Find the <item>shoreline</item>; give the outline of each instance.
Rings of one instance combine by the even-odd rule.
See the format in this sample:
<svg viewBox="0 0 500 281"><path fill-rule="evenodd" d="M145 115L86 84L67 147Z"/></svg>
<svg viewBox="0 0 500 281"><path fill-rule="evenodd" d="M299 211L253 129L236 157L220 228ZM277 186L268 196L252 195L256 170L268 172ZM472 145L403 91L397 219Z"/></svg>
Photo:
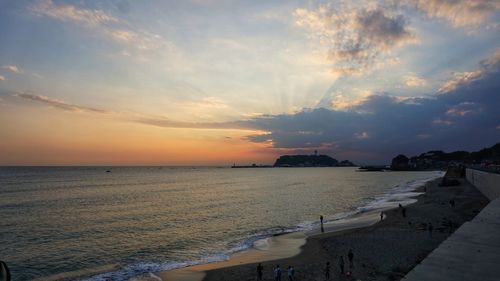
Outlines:
<svg viewBox="0 0 500 281"><path fill-rule="evenodd" d="M298 255L302 252L302 248L305 247L309 238L319 236L348 231L351 231L368 227L378 222L379 218L379 211L372 211L359 214L327 223L325 225L323 234L319 229L278 234L265 238L267 247L263 247L255 246L249 249L233 254L228 260L196 265L160 272L154 273L155 276L163 280L188 281L203 281L206 276L206 272L219 269L261 262L269 262L293 257ZM150 280L147 278L141 277L141 280Z"/></svg>
<svg viewBox="0 0 500 281"><path fill-rule="evenodd" d="M422 194L423 187L432 182L436 182L442 178L442 174L437 177L422 181L412 182L414 181L407 182L406 188L402 190L398 190L399 185L392 191L378 197L372 198L373 202L369 203L377 203L376 207L368 208L370 204L359 207L353 214L348 214L344 217L325 222L324 227L325 232L321 232L319 226L312 229L280 234L275 235L261 240L267 240L265 244L268 244L266 249L260 249L259 245L255 245L251 248L234 254L227 260L189 266L187 267L154 273L153 278L158 278L165 280L198 281L204 280L206 272L235 266L267 261L279 260L297 256L303 251L302 247L307 247L306 242L317 236L333 235L337 233L348 231L354 231L369 227L380 221L380 211L386 212L391 209L397 208L399 202L405 206L417 202L416 197ZM141 276L140 280L151 280L147 277ZM370 210L365 211L366 207ZM418 183L415 187L414 183ZM382 201L376 201L382 199Z"/></svg>
<svg viewBox="0 0 500 281"><path fill-rule="evenodd" d="M335 225L336 221L325 226L325 234L315 230L302 233L294 233L271 237L270 240L277 240L280 247L285 249L280 252L268 255L267 251L252 249L233 255L229 260L155 273L155 277L165 280L199 281L244 279L250 277L255 278L255 268L258 261L264 264L264 280L272 280L272 269L278 262L284 270L289 264L295 267L297 279L310 280L312 276L321 276L325 261L330 261L334 280L343 278L338 269L338 256L347 254L347 247L352 247L355 254L365 261L360 268L353 270L355 278L375 280L386 280L389 276L396 281L423 259L450 234L439 222L449 216L453 222L453 230L472 217L487 204L487 199L471 185L461 180L461 186L451 187L439 187L438 183L441 177L426 183L414 192L426 189L427 193L418 195L413 203L406 206L408 214L420 214L402 218L397 208L384 211L387 216L380 223L379 210L360 214L359 217L367 216L371 218L356 226L350 221L350 227ZM468 195L461 199L465 204L452 209L447 204L449 198L461 197L463 193ZM386 247L392 248L395 244L399 244L408 250L398 258L393 255L398 249L387 251ZM433 238L428 239L425 227L427 221L432 221L436 233ZM379 259L372 259L380 255L389 257ZM392 267L380 272L379 267ZM394 262L400 258L405 262Z"/></svg>

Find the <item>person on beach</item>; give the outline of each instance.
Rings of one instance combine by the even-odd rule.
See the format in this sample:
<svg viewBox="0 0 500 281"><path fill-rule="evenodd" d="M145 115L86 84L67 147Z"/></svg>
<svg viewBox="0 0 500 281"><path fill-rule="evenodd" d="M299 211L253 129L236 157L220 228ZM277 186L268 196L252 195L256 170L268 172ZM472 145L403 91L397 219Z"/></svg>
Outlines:
<svg viewBox="0 0 500 281"><path fill-rule="evenodd" d="M263 267L261 263L260 262L257 266L257 274L258 280L262 280L263 274Z"/></svg>
<svg viewBox="0 0 500 281"><path fill-rule="evenodd" d="M330 262L327 261L326 263L325 272L325 280L329 280L330 278Z"/></svg>
<svg viewBox="0 0 500 281"><path fill-rule="evenodd" d="M348 254L348 258L351 270L353 267L353 259L354 255L351 248L350 250L349 248Z"/></svg>
<svg viewBox="0 0 500 281"><path fill-rule="evenodd" d="M280 267L281 266L277 265L274 271L275 275L275 281L281 281L281 276L282 272Z"/></svg>
<svg viewBox="0 0 500 281"><path fill-rule="evenodd" d="M429 237L432 238L432 235L433 227L432 223L429 223L428 228L429 233Z"/></svg>
<svg viewBox="0 0 500 281"><path fill-rule="evenodd" d="M451 201L450 199L450 204L453 209L455 206L455 201L453 198Z"/></svg>
<svg viewBox="0 0 500 281"><path fill-rule="evenodd" d="M10 281L11 279L11 275L6 263L2 261L0 261L0 281Z"/></svg>
<svg viewBox="0 0 500 281"><path fill-rule="evenodd" d="M288 266L288 271L287 269L288 277L289 281L293 281L294 279L294 268L292 266Z"/></svg>
<svg viewBox="0 0 500 281"><path fill-rule="evenodd" d="M324 216L320 215L321 230L321 232L324 232L323 221L323 217Z"/></svg>
<svg viewBox="0 0 500 281"><path fill-rule="evenodd" d="M384 216L384 212L381 212L380 215L380 221L382 221Z"/></svg>
<svg viewBox="0 0 500 281"><path fill-rule="evenodd" d="M339 263L340 268L341 272L341 274L344 274L344 268L345 264L343 256L340 256Z"/></svg>

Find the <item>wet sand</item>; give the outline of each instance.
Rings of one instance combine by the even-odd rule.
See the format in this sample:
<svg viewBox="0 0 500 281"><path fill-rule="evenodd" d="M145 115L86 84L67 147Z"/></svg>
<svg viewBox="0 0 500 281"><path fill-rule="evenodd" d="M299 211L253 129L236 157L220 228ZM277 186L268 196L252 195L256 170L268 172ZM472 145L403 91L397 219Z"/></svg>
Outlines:
<svg viewBox="0 0 500 281"><path fill-rule="evenodd" d="M165 280L200 280L207 281L240 280L256 280L256 269L257 261L264 265L264 280L274 280L273 269L277 263L284 270L291 264L295 269L295 280L325 280L324 270L327 260L331 265L331 280L399 280L462 224L471 219L488 203L488 199L472 186L463 180L459 186L443 187L438 186L439 179L426 184L425 193L417 197L417 203L406 206L406 217L402 216L401 210L397 208L385 212L384 220L373 224L374 217L367 219L365 227L346 230L326 229L326 233L308 236L304 245L300 246L305 238L297 234L295 244L281 245L280 249L291 249L288 258L275 259L265 251L254 250L234 256L229 261L198 266L155 274ZM353 275L350 279L340 273L339 258L344 255L346 271L352 270ZM350 268L347 255L349 248L354 252L353 267ZM428 222L433 225L432 236L428 230ZM290 237L283 236L283 243L289 243ZM452 198L455 202L455 207L450 206L449 202ZM282 279L287 279L285 270ZM424 191L423 186L419 191Z"/></svg>
<svg viewBox="0 0 500 281"><path fill-rule="evenodd" d="M232 267L239 265L270 261L292 257L298 255L307 241L307 237L314 236L321 234L319 228L308 232L296 232L279 235L267 238L263 244L262 243L249 250L234 254L229 260L192 266L154 274L164 280L187 281L202 281L205 277L207 272L216 269ZM378 213L373 212L358 215L344 220L339 220L325 225L324 229L325 233L330 233L362 228L375 224L379 217ZM146 281L150 279L142 277L141 280Z"/></svg>

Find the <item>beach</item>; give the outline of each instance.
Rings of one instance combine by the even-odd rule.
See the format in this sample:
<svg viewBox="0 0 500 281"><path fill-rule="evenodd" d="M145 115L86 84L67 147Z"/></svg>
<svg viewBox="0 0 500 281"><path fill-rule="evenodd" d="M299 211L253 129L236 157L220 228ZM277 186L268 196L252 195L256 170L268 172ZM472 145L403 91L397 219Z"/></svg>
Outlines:
<svg viewBox="0 0 500 281"><path fill-rule="evenodd" d="M352 214L366 214L402 200L406 203L413 190L430 179L439 176L439 172L360 173L351 168L238 169L205 167L193 168L123 167L15 167L0 169L0 211L4 215L0 229L0 235L4 240L0 250L17 280L51 280L64 278L68 280L127 280L141 278L154 278L153 274L179 268L224 261L233 262L237 256L244 263L249 263L248 253L255 254L255 262L285 258L297 255L306 239L319 229L319 216L324 215L326 231L344 229L339 223L360 227L377 220L377 214L367 222L362 215L353 223ZM225 267L233 265L224 262Z"/></svg>
<svg viewBox="0 0 500 281"><path fill-rule="evenodd" d="M337 231L326 228L326 232L307 236L297 255L282 259L273 259L266 255L265 251L260 251L263 268L263 280L274 280L273 268L279 264L283 271L283 281L286 277L286 267L294 266L296 280L325 280L325 272L326 262L330 262L330 280L399 280L416 265L420 262L458 227L465 222L471 219L488 203L488 199L474 187L462 179L459 186L439 186L440 179L435 179L416 191L422 192L415 203L405 206L406 218L402 214L402 209L398 208L384 211L384 219L359 228ZM197 266L155 274L165 280L201 280L205 281L238 280L257 280L255 254L242 254L228 261ZM345 272L352 271L352 278L341 273L339 262L341 255L345 261ZM351 249L354 254L352 268L346 253ZM429 222L434 230L429 233ZM298 246L284 244L285 248ZM454 206L450 205L450 200L454 200Z"/></svg>

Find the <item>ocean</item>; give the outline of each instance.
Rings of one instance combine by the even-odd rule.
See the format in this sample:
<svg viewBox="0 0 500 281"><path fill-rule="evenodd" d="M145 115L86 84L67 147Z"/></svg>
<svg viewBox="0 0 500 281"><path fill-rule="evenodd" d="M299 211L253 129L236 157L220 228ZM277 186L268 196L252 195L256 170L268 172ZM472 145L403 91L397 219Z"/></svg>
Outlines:
<svg viewBox="0 0 500 281"><path fill-rule="evenodd" d="M137 276L151 276L155 272L226 259L232 254L252 247L258 241L279 233L310 230L318 227L320 214L330 222L360 213L387 207L402 202L408 203L413 190L428 180L440 176L442 172L355 172L356 168L272 168L240 169L205 167L0 167L0 259L8 264L14 280L30 280L40 278L47 280L128 280Z"/></svg>

